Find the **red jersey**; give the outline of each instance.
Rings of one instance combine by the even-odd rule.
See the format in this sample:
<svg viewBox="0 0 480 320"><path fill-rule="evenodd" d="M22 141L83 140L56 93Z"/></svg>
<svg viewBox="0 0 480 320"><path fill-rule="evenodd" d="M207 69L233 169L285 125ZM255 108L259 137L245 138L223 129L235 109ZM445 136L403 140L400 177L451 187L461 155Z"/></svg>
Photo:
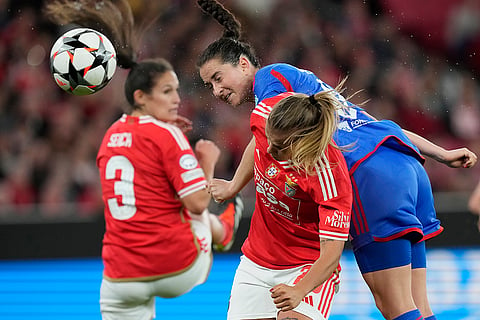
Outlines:
<svg viewBox="0 0 480 320"><path fill-rule="evenodd" d="M320 253L320 241L319 237L347 241L350 223L350 214L352 203L352 195L351 184L346 163L343 156L339 150L329 145L324 157L318 161L324 165L319 164L316 175L309 175L297 171L286 161L277 161L267 152L268 144L265 132L266 120L275 103L292 93L284 93L272 98L266 99L258 104L253 111L251 117L251 129L254 135L256 143L255 154L255 171L254 175L256 192L256 201L248 237L242 247L242 251L249 259L262 266L273 269L284 269L315 262L318 258Z"/></svg>
<svg viewBox="0 0 480 320"><path fill-rule="evenodd" d="M97 156L97 165L99 169L105 210L106 231L104 236L102 256L105 268L104 274L107 278L115 280L148 277L159 277L178 272L187 268L194 262L198 254L197 243L189 223L191 218L179 199L204 188L206 184L204 173L200 167L191 147L184 134L176 127L148 116L135 117L124 115L107 130Z"/></svg>

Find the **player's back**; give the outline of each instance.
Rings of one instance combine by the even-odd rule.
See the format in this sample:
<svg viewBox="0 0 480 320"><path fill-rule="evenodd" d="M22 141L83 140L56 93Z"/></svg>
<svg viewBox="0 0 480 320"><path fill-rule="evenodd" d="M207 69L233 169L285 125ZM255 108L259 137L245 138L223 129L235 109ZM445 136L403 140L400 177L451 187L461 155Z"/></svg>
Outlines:
<svg viewBox="0 0 480 320"><path fill-rule="evenodd" d="M133 117L125 115L110 127L105 135L97 157L97 164L99 168L105 209L106 231L104 239L103 256L106 263L106 274L111 278L152 276L176 271L185 267L195 258L197 252L189 222L190 218L179 199L180 195L192 186L193 180L189 185L179 180L183 169L179 165L179 159L183 155L196 161L190 146L184 135L178 128L149 117ZM198 178L199 184L205 184L204 176ZM157 261L149 261L152 255L157 257ZM119 262L123 267L112 267Z"/></svg>

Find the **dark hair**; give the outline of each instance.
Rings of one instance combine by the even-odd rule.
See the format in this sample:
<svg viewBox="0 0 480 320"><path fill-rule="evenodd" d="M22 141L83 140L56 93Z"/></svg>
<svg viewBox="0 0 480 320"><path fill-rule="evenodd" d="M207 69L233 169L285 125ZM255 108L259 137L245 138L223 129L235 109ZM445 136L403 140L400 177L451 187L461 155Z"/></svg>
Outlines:
<svg viewBox="0 0 480 320"><path fill-rule="evenodd" d="M66 25L70 24L93 29L103 33L110 40L116 49L118 66L127 69L135 65L136 54L139 38L134 27L134 20L131 8L127 0L106 0L102 1L80 0L51 0L46 3L43 9L43 13L49 20L58 25Z"/></svg>
<svg viewBox="0 0 480 320"><path fill-rule="evenodd" d="M156 18L155 16L150 23L144 23L142 29L136 29L133 14L128 0L105 0L101 1L83 0L52 0L45 4L43 11L45 16L58 25L74 24L83 27L91 28L101 32L110 39L115 48L117 55L117 65L122 68L130 70L124 85L125 96L128 102L134 109L139 107L135 105L133 94L137 88L149 94L155 84L155 80L167 71L173 71L173 68L169 62L162 58L145 60L140 62L136 62L136 52L141 36L146 29Z"/></svg>
<svg viewBox="0 0 480 320"><path fill-rule="evenodd" d="M155 86L155 82L158 77L169 71L173 71L172 65L166 60L162 58L157 58L155 59L149 59L141 61L131 68L124 85L124 90L126 99L133 108L138 108L135 104L133 94L138 89L146 93L151 93L152 88Z"/></svg>
<svg viewBox="0 0 480 320"><path fill-rule="evenodd" d="M259 60L250 44L240 40L241 34L241 25L234 15L221 4L214 0L198 0L197 2L203 12L213 17L218 23L224 27L224 32L221 38L212 43L202 52L197 61L197 67L199 68L209 61L216 58L220 59L223 63L229 63L236 66L241 56L244 55L249 59L253 66L260 68L261 66Z"/></svg>

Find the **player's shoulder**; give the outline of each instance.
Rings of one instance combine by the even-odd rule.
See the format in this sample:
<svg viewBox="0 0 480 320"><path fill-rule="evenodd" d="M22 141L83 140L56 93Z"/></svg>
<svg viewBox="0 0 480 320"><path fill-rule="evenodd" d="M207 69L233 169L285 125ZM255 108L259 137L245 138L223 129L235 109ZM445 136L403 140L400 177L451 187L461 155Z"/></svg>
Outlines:
<svg viewBox="0 0 480 320"><path fill-rule="evenodd" d="M182 134L183 135L182 131L176 126L172 124L162 121L156 119L150 116L141 116L138 120L139 128L150 131L155 131L161 134L174 135Z"/></svg>
<svg viewBox="0 0 480 320"><path fill-rule="evenodd" d="M139 126L138 127L139 133L143 135L145 138L150 139L158 144L163 144L168 143L173 141L184 150L191 148L190 144L182 131L176 126L156 119L150 116L141 116L138 121Z"/></svg>
<svg viewBox="0 0 480 320"><path fill-rule="evenodd" d="M300 70L299 69L292 65L285 63L275 63L263 67L257 72L257 76L264 77L271 77L275 78L274 73L278 73L282 74L292 72L297 72Z"/></svg>
<svg viewBox="0 0 480 320"><path fill-rule="evenodd" d="M257 106L258 107L267 106L271 108L273 108L274 105L285 98L296 94L293 92L283 92L272 97L266 98L260 102Z"/></svg>

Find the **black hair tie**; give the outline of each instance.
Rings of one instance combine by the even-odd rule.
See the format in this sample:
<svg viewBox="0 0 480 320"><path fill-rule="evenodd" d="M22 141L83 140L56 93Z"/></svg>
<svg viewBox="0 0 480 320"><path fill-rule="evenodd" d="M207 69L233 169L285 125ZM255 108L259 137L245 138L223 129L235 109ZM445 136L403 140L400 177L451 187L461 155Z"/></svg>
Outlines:
<svg viewBox="0 0 480 320"><path fill-rule="evenodd" d="M308 98L311 104L317 106L319 106L319 104L317 100L316 99L314 94L313 94L308 97Z"/></svg>

